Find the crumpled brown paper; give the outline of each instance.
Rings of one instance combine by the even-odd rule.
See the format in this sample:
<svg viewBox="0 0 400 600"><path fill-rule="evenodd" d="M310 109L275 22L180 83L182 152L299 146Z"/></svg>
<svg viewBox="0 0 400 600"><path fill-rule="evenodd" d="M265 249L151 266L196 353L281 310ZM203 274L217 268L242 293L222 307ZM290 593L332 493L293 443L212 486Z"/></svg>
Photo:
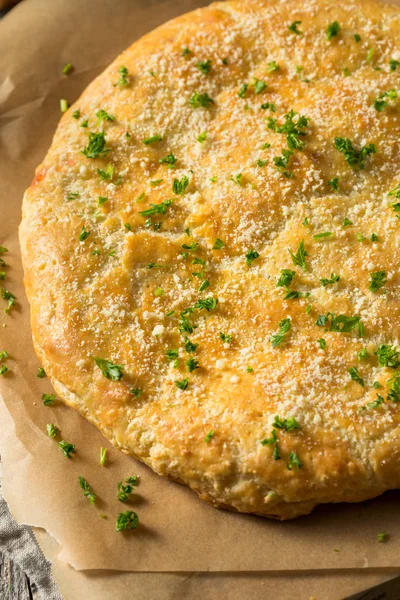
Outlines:
<svg viewBox="0 0 400 600"><path fill-rule="evenodd" d="M143 33L169 18L206 3L196 0L106 0L89 2L84 0L25 0L0 22L0 244L8 248L5 287L17 296L17 306L9 315L0 317L0 348L9 351L8 373L0 379L0 389L6 405L0 403L0 447L3 459L4 493L16 520L45 528L58 542L61 548L60 558L78 569L106 569L140 571L281 571L398 566L400 542L399 492L392 492L370 503L319 507L311 516L285 523L213 509L202 502L188 489L160 478L143 465L113 449L109 449L110 462L104 467L99 466L99 448L110 446L97 430L74 412L60 403L48 408L43 406L41 395L52 391L48 380L35 378L38 364L32 349L28 310L23 288L17 234L22 196L51 141L59 116L59 98L73 101L92 79L121 51ZM129 505L121 504L116 498L117 482L130 475L140 475L141 482ZM76 444L77 454L69 461L63 456L55 441L46 436L46 423L53 423L61 429L63 439ZM123 510L136 510L142 523L135 532L115 533L115 516ZM78 474L86 478L99 498L93 506L89 503L78 486ZM390 532L391 538L387 544L377 544L376 537L380 531ZM62 67L69 61L75 66L74 72L68 76L62 75Z"/></svg>

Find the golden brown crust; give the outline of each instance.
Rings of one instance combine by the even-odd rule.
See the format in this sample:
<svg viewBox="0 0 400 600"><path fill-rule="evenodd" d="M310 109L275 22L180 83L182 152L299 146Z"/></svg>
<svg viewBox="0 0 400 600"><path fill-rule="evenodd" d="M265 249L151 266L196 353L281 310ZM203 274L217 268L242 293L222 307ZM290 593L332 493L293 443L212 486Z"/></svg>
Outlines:
<svg viewBox="0 0 400 600"><path fill-rule="evenodd" d="M363 500L400 486L399 404L396 395L396 351L375 355L380 345L397 347L399 335L399 223L390 193L399 183L400 114L397 102L400 9L353 0L339 7L326 0L297 1L245 0L214 4L172 21L139 40L94 81L61 120L52 145L24 198L20 236L35 349L60 398L95 424L117 446L143 461L159 474L184 483L213 505L283 519L310 512L317 503ZM92 158L83 155L90 133L104 133L106 154ZM108 380L95 362L95 356L124 367L121 380ZM361 317L349 332L339 332L343 324L330 314ZM290 319L290 328L276 347L270 342L283 319ZM294 265L289 249L296 254L303 239L306 255ZM293 271L287 286L277 285L282 269ZM336 20L341 26L337 35L327 35L327 27ZM382 287L370 286L372 273L380 271ZM139 214L157 204L155 215ZM163 139L147 144L142 142L155 135ZM185 391L175 384L189 379ZM128 68L126 85L120 66ZM225 244L215 250L216 238Z"/></svg>

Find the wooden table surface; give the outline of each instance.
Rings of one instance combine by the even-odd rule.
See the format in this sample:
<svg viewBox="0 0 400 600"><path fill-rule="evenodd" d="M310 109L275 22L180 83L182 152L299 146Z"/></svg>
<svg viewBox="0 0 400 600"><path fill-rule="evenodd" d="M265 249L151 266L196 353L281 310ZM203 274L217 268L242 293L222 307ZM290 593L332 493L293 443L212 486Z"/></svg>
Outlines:
<svg viewBox="0 0 400 600"><path fill-rule="evenodd" d="M16 564L9 560L8 560L6 556L0 553L0 596L1 600L37 600L38 596L35 585L30 583L29 579L27 577Z"/></svg>

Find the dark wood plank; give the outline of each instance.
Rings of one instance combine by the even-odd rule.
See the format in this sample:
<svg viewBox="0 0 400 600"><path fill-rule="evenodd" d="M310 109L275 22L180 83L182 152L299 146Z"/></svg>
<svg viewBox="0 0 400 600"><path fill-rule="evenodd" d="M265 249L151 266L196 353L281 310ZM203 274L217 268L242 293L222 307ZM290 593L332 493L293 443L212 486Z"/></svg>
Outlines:
<svg viewBox="0 0 400 600"><path fill-rule="evenodd" d="M30 585L26 576L16 564L8 559L6 556L0 553L0 596L1 600L36 600L37 596L35 591L31 593L30 589Z"/></svg>

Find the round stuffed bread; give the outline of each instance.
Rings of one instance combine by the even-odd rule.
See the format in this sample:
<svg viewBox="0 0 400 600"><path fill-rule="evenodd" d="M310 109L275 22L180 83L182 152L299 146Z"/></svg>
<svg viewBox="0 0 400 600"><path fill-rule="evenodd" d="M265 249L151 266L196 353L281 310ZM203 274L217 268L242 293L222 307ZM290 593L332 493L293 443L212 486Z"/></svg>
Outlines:
<svg viewBox="0 0 400 600"><path fill-rule="evenodd" d="M113 444L150 466L156 473L184 483L215 506L282 519L308 513L319 503L361 501L400 486L400 303L400 166L400 8L365 0L334 3L329 0L240 0L216 3L173 20L134 43L105 70L62 117L50 149L24 198L20 236L35 350L60 399L94 423Z"/></svg>

